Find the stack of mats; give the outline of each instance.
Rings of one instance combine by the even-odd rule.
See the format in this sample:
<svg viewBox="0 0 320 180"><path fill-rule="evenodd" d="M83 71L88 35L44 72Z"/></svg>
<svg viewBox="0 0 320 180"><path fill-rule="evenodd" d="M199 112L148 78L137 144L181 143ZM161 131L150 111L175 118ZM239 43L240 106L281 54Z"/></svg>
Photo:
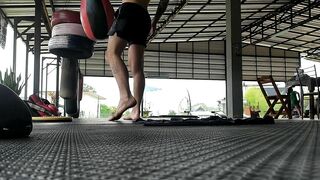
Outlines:
<svg viewBox="0 0 320 180"><path fill-rule="evenodd" d="M210 116L206 118L201 118L194 116L163 116L153 117L146 120L143 124L146 126L186 126L190 125L191 126L206 125L210 126L215 125L238 125L259 124L274 124L275 122L273 118L269 116L268 116L264 118L249 118L239 119L241 118L236 119L228 118L225 116L219 116L215 115L217 116Z"/></svg>
<svg viewBox="0 0 320 180"><path fill-rule="evenodd" d="M41 117L32 117L32 121L35 122L72 122L72 117L58 116L43 116Z"/></svg>

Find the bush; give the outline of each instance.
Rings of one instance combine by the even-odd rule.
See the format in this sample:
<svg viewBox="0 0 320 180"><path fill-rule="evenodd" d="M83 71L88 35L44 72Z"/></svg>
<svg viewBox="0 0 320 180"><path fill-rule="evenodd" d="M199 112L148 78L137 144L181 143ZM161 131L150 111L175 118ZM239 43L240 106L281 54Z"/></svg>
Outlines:
<svg viewBox="0 0 320 180"><path fill-rule="evenodd" d="M10 73L7 68L6 70L3 77L1 70L0 73L0 83L7 86L8 87L12 90L18 95L20 95L22 90L25 85L25 83L23 82L21 82L21 74L17 75L19 76L17 78L15 73L10 67Z"/></svg>

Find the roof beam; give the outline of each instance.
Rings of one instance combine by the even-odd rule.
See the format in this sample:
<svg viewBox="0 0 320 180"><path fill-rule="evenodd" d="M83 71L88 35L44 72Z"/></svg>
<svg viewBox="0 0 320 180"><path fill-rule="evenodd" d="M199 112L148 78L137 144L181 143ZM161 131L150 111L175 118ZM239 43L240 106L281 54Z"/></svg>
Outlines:
<svg viewBox="0 0 320 180"><path fill-rule="evenodd" d="M305 52L307 52L307 57L310 56L318 56L319 60L320 58L320 46L319 46L315 48L311 48ZM317 43L315 42L320 40L320 38L319 38L309 43Z"/></svg>
<svg viewBox="0 0 320 180"><path fill-rule="evenodd" d="M225 11L222 15L222 16L219 17L210 24L209 26L211 26L215 23L219 21L222 21L226 19L224 18L226 14ZM212 40L218 37L226 31L221 31L221 32L217 34L211 38L209 39ZM266 5L263 8L259 9L258 13L259 11L260 13L263 9L264 10L272 4L272 3L270 3ZM242 4L243 4L247 1L246 0L242 0L241 3ZM253 14L249 16L245 19L243 21L250 17L254 15L255 14ZM275 2L279 0L274 0L273 3ZM256 1L255 3L251 3L253 4L257 4ZM264 2L261 4L265 4ZM249 3L248 3L246 4L251 4ZM252 19L253 18L249 19L252 20ZM204 28L203 30L205 30ZM260 21L260 18L259 19Z"/></svg>
<svg viewBox="0 0 320 180"><path fill-rule="evenodd" d="M245 19L242 20L242 22L250 19L251 21L251 17L256 14L262 12L262 10L264 10L270 6L271 5L277 2L279 0L273 0L273 2L271 3L266 4L265 6L261 8L255 13L253 13L245 18ZM254 21L256 22L251 23L252 24L259 21L261 21L259 17L259 20ZM241 29L247 28L248 27L245 27ZM243 13L243 12L244 11L240 12ZM249 25L250 27L250 24ZM242 31L243 33L243 30Z"/></svg>
<svg viewBox="0 0 320 180"><path fill-rule="evenodd" d="M310 8L312 8L316 7L320 5L320 1L314 1L311 5L300 10L295 12L289 16L284 17L283 19L275 20L273 23L269 24L268 25L261 28L252 34L250 34L242 38L242 41L249 39L254 36L258 34L263 33L264 29L271 29L281 23L285 23L285 21L290 20L292 23L291 18L292 18L310 10ZM277 31L277 28L275 28L275 34L280 32L295 28L311 21L315 19L319 19L320 15L320 14L318 14L314 16L295 24L294 24L289 23L292 25L288 27ZM273 34L265 36L254 42L251 43L254 44L255 44L266 40L275 35Z"/></svg>
<svg viewBox="0 0 320 180"><path fill-rule="evenodd" d="M34 27L35 23L33 23L33 24L29 26L22 32L18 35L18 38L22 38L22 35L26 35L26 34L30 29Z"/></svg>
<svg viewBox="0 0 320 180"><path fill-rule="evenodd" d="M165 41L170 38L171 38L173 34L174 34L178 31L188 22L196 15L204 8L205 8L205 6L209 4L211 1L212 0L208 0L205 4L203 4L201 8L198 9L196 13L193 13L193 14L188 20L184 21L184 22L180 27L180 28L177 28L172 34L167 37Z"/></svg>
<svg viewBox="0 0 320 180"><path fill-rule="evenodd" d="M13 27L15 27L13 23L11 23L13 22L9 20L9 19L3 10L0 8L0 16L2 14L4 18L5 18L8 23L9 24ZM24 41L25 43L25 41L22 36L21 33L17 32L18 37L21 37L22 41Z"/></svg>
<svg viewBox="0 0 320 180"><path fill-rule="evenodd" d="M213 21L206 27L202 29L202 30L198 32L187 40L188 41L189 41L193 38L194 38L198 35L206 30L207 28L212 27L212 25L218 21L219 21L226 16L224 15L226 14L222 14L220 17Z"/></svg>
<svg viewBox="0 0 320 180"><path fill-rule="evenodd" d="M289 10L296 5L304 1L305 0L295 0L290 3L283 6L275 10L274 13L270 13L262 17L258 20L250 24L242 29L242 32L246 31L250 31L253 27L258 26L258 27L262 25L266 20L269 20L273 18L277 15L281 13L285 12Z"/></svg>
<svg viewBox="0 0 320 180"><path fill-rule="evenodd" d="M280 43L280 42L275 44L270 47L272 47L280 45L284 43L286 43L292 40L294 40L298 38L303 37L305 35L311 35L309 34L313 33L317 31L317 29L315 29L309 32L310 33L304 34L302 33L297 36L293 38L290 38ZM309 41L302 41L304 42L303 44L295 45L291 48L288 48L288 50L291 50L300 46L306 45L306 44L310 43ZM314 40L313 42L312 40L311 43L314 42L316 41ZM320 37L319 38L320 40Z"/></svg>
<svg viewBox="0 0 320 180"><path fill-rule="evenodd" d="M168 17L161 23L158 23L161 25L156 29L155 33L150 36L148 41L149 43L155 38L157 34L163 30L175 17L187 4L189 0L180 0L182 1L178 4L176 6L172 11Z"/></svg>
<svg viewBox="0 0 320 180"><path fill-rule="evenodd" d="M320 18L320 14L317 15L310 18L300 22L296 24L292 25L287 28L280 30L283 31L289 30L302 25L311 21L315 19L319 19ZM257 44L258 43L266 40L272 37L273 36L275 35L273 34L271 35L266 36L262 38L261 38L258 40L254 42L253 43L253 44Z"/></svg>
<svg viewBox="0 0 320 180"><path fill-rule="evenodd" d="M51 25L51 21L49 17L45 2L45 0L40 0L41 2L42 14L44 23L47 31L50 37L51 37L51 32L52 28ZM36 1L38 0L34 0Z"/></svg>
<svg viewBox="0 0 320 180"><path fill-rule="evenodd" d="M52 11L53 12L55 12L55 8L53 0L49 0Z"/></svg>

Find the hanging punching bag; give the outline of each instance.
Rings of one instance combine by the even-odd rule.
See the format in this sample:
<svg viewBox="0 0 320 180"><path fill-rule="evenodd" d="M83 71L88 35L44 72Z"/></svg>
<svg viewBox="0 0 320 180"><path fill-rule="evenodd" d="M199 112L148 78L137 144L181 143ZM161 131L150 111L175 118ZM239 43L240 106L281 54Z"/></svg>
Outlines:
<svg viewBox="0 0 320 180"><path fill-rule="evenodd" d="M49 41L48 45L49 51L53 54L66 58L75 59L85 59L89 58L93 55L94 47L95 42L89 39L86 35L81 24L80 17L80 12L69 10L58 10L53 13L51 22L52 28L52 36Z"/></svg>
<svg viewBox="0 0 320 180"><path fill-rule="evenodd" d="M94 41L98 39L106 39L108 36L108 32L111 27L114 20L114 11L112 6L109 0L81 0L80 15L82 25L87 37Z"/></svg>

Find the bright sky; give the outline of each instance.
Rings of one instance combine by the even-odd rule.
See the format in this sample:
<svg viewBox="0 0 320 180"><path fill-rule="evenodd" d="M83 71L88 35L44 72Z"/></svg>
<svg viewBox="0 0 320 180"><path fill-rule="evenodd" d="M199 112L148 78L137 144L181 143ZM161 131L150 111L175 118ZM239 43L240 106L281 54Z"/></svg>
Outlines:
<svg viewBox="0 0 320 180"><path fill-rule="evenodd" d="M203 103L210 107L217 106L217 101L223 99L226 93L225 85L224 81L187 80L176 80L168 79L170 80L158 79L146 79L146 89L144 97L144 103L149 106L155 115L167 113L171 110L177 111L180 103L188 95L187 90L190 93L192 104ZM99 77L85 77L84 83L94 87L98 94L106 98L104 103L115 106L117 105L119 96L117 86L115 81L113 78ZM9 25L8 27L6 47L4 50L0 48L0 70L3 71L7 68L12 67L12 61L13 53L12 49L13 45L13 30ZM24 78L25 68L25 45L19 38L17 49L17 72L22 74L23 79ZM311 62L313 61L302 60L302 67L307 67L316 64L318 73L320 71L320 67L319 63ZM33 55L29 52L29 64L31 64L29 68L29 74L33 74L32 63L33 65ZM32 85L33 83L33 79L32 75L29 79L28 96L32 93L33 89ZM49 82L55 82L55 72L52 72L49 76ZM55 91L55 83L50 83L48 90ZM132 80L130 80L131 88L132 86ZM54 68L53 66L49 71ZM23 96L22 92L21 96Z"/></svg>
<svg viewBox="0 0 320 180"><path fill-rule="evenodd" d="M9 24L7 28L7 34L5 50L0 47L0 71L3 72L8 68L12 68L13 67L12 63L13 55L13 30ZM23 43L21 39L18 39L17 42L16 65L17 75L21 74L22 78L24 82L25 72L26 52L26 48L24 43ZM28 91L30 94L33 90L33 86L30 85L33 84L33 69L32 65L29 65L28 72L29 70L30 79L29 77L28 82L30 84L28 87ZM33 64L33 60L34 58L32 53L29 53L29 64ZM21 94L21 96L24 96L24 89Z"/></svg>
<svg viewBox="0 0 320 180"><path fill-rule="evenodd" d="M223 99L225 96L225 82L221 81L190 80L154 79L146 79L146 85L144 97L144 103L149 106L155 115L160 114L167 114L171 110L178 111L180 102L182 101L182 107L186 104L184 99L188 96L188 90L190 94L192 105L199 103L204 103L208 106L213 107L217 107L217 101ZM109 105L117 106L119 98L118 88L114 78L98 77L85 77L84 82L85 83L94 87L98 93L100 95L106 98L105 103ZM130 87L132 87L132 79L130 79Z"/></svg>

